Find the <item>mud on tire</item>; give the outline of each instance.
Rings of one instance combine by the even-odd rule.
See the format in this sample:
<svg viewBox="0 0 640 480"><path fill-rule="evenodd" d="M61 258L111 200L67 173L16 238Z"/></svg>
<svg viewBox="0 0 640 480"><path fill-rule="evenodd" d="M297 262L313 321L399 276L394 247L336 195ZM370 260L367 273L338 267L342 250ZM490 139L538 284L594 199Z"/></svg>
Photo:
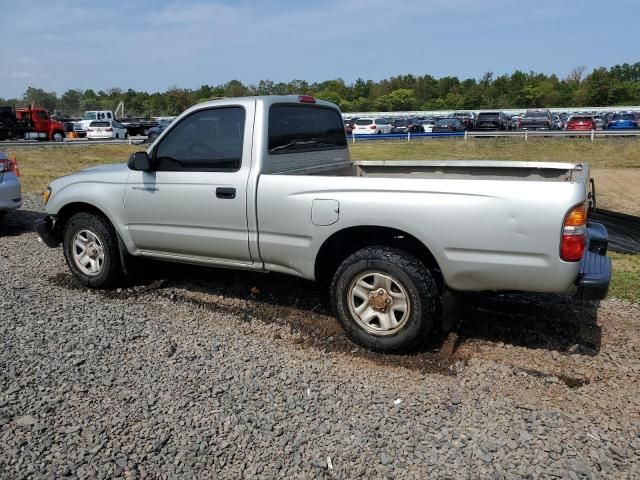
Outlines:
<svg viewBox="0 0 640 480"><path fill-rule="evenodd" d="M435 324L435 318L440 300L437 285L430 271L415 257L399 249L383 246L374 246L361 249L344 260L335 273L331 287L331 301L336 316L351 340L365 348L381 352L401 352L413 349L425 339ZM383 312L386 307L392 318Z"/></svg>

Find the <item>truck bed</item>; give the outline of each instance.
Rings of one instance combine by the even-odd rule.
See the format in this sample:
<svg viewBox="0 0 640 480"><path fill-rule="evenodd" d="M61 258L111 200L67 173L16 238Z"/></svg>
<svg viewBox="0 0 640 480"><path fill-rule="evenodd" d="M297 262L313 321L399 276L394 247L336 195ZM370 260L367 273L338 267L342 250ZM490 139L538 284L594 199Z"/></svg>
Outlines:
<svg viewBox="0 0 640 480"><path fill-rule="evenodd" d="M469 180L508 180L558 182L583 182L588 178L589 170L586 165L571 163L482 160L368 160L351 163L349 162L298 169L292 169L274 173L279 174L335 176L382 178L450 179Z"/></svg>

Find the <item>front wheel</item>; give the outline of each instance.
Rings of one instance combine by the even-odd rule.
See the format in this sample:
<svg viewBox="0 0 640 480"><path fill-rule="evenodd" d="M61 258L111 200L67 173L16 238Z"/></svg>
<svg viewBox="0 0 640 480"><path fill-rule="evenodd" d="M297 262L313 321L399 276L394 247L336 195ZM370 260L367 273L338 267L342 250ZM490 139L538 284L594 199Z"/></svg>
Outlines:
<svg viewBox="0 0 640 480"><path fill-rule="evenodd" d="M52 137L52 140L55 142L62 142L64 138L64 134L60 132L55 132Z"/></svg>
<svg viewBox="0 0 640 480"><path fill-rule="evenodd" d="M383 246L375 246L361 249L343 261L334 276L331 287L331 299L335 313L348 336L356 343L370 350L392 353L410 350L423 341L434 325L439 296L438 289L431 273L418 259L399 249Z"/></svg>
<svg viewBox="0 0 640 480"><path fill-rule="evenodd" d="M114 284L120 278L122 271L116 234L112 226L107 219L100 215L87 212L81 212L72 216L68 221L64 229L63 244L64 255L67 263L72 273L83 285L93 288L105 288Z"/></svg>

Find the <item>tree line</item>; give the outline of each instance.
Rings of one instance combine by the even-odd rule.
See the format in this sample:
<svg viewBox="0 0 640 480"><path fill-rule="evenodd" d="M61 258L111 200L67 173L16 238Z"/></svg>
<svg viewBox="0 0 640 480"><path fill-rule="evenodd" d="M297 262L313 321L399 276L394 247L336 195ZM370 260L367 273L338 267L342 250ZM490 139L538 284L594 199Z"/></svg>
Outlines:
<svg viewBox="0 0 640 480"><path fill-rule="evenodd" d="M293 80L287 83L262 80L257 84L245 85L236 79L220 85L203 85L196 89L171 87L164 92L151 93L129 89L111 88L107 90L68 90L61 95L38 88L28 87L22 98L0 99L0 105L24 106L33 104L70 117L80 116L85 110L114 110L121 100L125 103L127 115L143 117L177 115L191 105L214 98L261 95L307 94L336 103L344 112L369 111L455 110L517 108L640 105L640 62L593 69L589 74L584 66L574 68L566 78L541 73L517 71L497 76L488 71L481 79L470 78L461 80L453 75L437 78L431 75L401 75L375 82L359 78L349 85L342 78L312 83L302 80Z"/></svg>

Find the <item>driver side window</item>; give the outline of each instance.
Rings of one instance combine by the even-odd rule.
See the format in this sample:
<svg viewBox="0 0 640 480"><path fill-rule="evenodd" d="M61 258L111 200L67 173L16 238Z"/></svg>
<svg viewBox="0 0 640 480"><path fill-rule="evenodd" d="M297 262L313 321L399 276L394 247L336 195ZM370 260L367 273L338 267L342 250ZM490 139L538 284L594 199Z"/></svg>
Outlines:
<svg viewBox="0 0 640 480"><path fill-rule="evenodd" d="M245 116L245 110L241 107L223 107L198 111L181 120L162 140L156 149L154 155L157 171L208 171L233 172L239 170L241 165L244 136Z"/></svg>

